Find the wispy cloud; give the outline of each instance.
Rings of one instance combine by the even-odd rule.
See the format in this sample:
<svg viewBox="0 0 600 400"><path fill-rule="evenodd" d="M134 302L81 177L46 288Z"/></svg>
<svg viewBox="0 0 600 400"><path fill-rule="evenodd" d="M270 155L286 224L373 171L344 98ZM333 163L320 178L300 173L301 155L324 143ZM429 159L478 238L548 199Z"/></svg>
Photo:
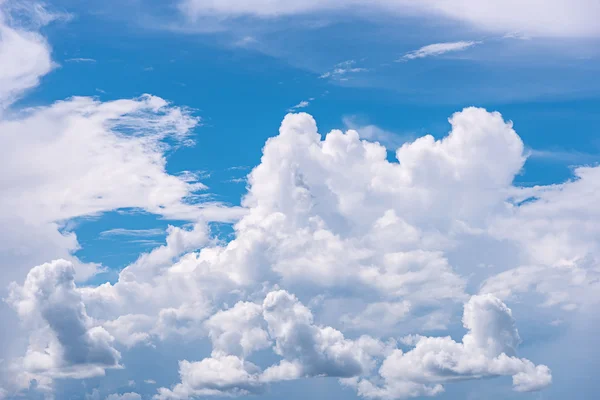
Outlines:
<svg viewBox="0 0 600 400"><path fill-rule="evenodd" d="M228 180L227 182L232 183L246 183L247 181L247 177L242 177L238 178L233 178Z"/></svg>
<svg viewBox="0 0 600 400"><path fill-rule="evenodd" d="M243 166L236 166L228 167L227 170L248 170L252 168L253 167L247 166L241 165Z"/></svg>
<svg viewBox="0 0 600 400"><path fill-rule="evenodd" d="M361 67L356 67L356 60L348 60L343 62L339 63L334 66L333 70L324 73L319 77L322 79L327 79L348 80L347 75L353 73L365 72L369 70Z"/></svg>
<svg viewBox="0 0 600 400"><path fill-rule="evenodd" d="M65 59L65 62L86 63L94 63L98 62L94 59L92 58L68 58L70 59Z"/></svg>
<svg viewBox="0 0 600 400"><path fill-rule="evenodd" d="M246 36L234 42L233 45L236 47L247 47L252 45L258 43L257 39L251 36Z"/></svg>
<svg viewBox="0 0 600 400"><path fill-rule="evenodd" d="M437 43L428 45L407 53L401 58L395 61L399 62L421 58L436 56L451 52L463 51L464 50L481 43L480 41L459 41L457 42L453 42Z"/></svg>
<svg viewBox="0 0 600 400"><path fill-rule="evenodd" d="M146 229L134 229L116 228L101 232L99 237L105 238L117 236L126 237L151 237L165 235L165 230L160 228Z"/></svg>
<svg viewBox="0 0 600 400"><path fill-rule="evenodd" d="M297 104L289 108L288 111L293 111L299 109L308 107L310 105L310 101L303 100Z"/></svg>

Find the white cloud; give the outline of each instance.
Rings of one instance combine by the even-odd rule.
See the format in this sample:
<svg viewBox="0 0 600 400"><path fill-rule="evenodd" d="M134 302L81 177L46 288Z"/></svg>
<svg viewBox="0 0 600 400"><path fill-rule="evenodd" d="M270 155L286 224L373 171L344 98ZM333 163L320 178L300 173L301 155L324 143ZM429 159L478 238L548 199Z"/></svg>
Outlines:
<svg viewBox="0 0 600 400"><path fill-rule="evenodd" d="M257 350L269 347L270 341L267 332L261 327L262 315L262 307L258 304L247 302L238 302L235 306L230 309L218 312L208 319L205 324L208 330L208 335L211 339L213 344L213 354L220 354L235 355L239 357L245 357Z"/></svg>
<svg viewBox="0 0 600 400"><path fill-rule="evenodd" d="M535 366L530 360L515 358L516 348L520 340L511 312L499 299L489 296L473 296L465 306L463 324L468 331L460 344L448 337L426 337L418 336L406 338L405 342L414 348L405 353L397 349L383 361L379 372L384 382L383 386L378 386L369 380L356 380L347 382L356 387L360 395L369 398L398 399L438 394L444 390L441 384L459 380L508 375L513 377L513 383L515 391L529 391L538 390L550 384L552 379L549 369L543 365Z"/></svg>
<svg viewBox="0 0 600 400"><path fill-rule="evenodd" d="M81 58L71 58L65 59L65 62L86 63L96 63L96 60L92 58L83 58L79 57Z"/></svg>
<svg viewBox="0 0 600 400"><path fill-rule="evenodd" d="M308 101L302 101L300 102L294 106L293 106L288 110L291 111L292 111L296 109L299 109L308 107L310 104L310 102Z"/></svg>
<svg viewBox="0 0 600 400"><path fill-rule="evenodd" d="M481 42L469 41L460 41L456 42L437 43L428 45L422 47L417 50L412 51L404 55L399 61L403 61L421 58L436 56L451 52L463 51L480 43Z"/></svg>
<svg viewBox="0 0 600 400"><path fill-rule="evenodd" d="M108 368L119 368L120 353L112 347L113 337L87 315L84 303L74 283L75 271L71 263L63 259L32 268L22 286L12 284L8 301L15 309L22 320L33 328L26 355L21 359L15 361L11 368L17 375L17 379L24 388L28 388L30 379L36 379L41 387L47 388L54 378L83 378L103 375Z"/></svg>
<svg viewBox="0 0 600 400"><path fill-rule="evenodd" d="M254 303L238 303L232 309L216 313L207 323L213 345L213 351L211 357L198 362L180 361L180 381L172 389L160 388L156 399L186 399L197 396L236 396L263 392L265 383L296 379L305 376L320 376L349 377L368 372L374 365L373 357L380 356L386 353L387 347L377 340L365 336L354 341L345 339L342 333L330 327L321 327L314 324L312 312L288 292L282 290L267 293L262 306ZM274 342L274 351L283 358L280 363L271 366L262 372L256 365L245 361L243 357L270 344L269 336ZM269 338L261 328L265 321L268 327Z"/></svg>
<svg viewBox="0 0 600 400"><path fill-rule="evenodd" d="M359 6L373 9L382 12L411 16L442 17L461 22L484 30L503 34L516 31L535 36L568 37L598 37L600 33L596 18L600 13L600 4L594 0L577 0L573 1L561 0L539 1L495 0L483 2L476 0L461 0L455 3L443 0L425 0L417 2L406 0L320 0L297 1L275 0L255 0L251 1L239 0L206 1L202 0L180 0L180 10L192 19L202 16L220 15L235 16L255 16L265 18L303 14L336 10L352 12Z"/></svg>
<svg viewBox="0 0 600 400"><path fill-rule="evenodd" d="M356 60L346 60L348 61L341 62L335 65L333 69L322 74L319 78L323 79L342 80L340 81L349 80L348 75L361 72L365 72L369 70L362 67L356 67Z"/></svg>
<svg viewBox="0 0 600 400"><path fill-rule="evenodd" d="M180 383L158 391L157 399L186 399L194 396L260 394L270 382L323 375L343 378L364 396L395 398L438 394L449 381L512 375L515 391L537 390L551 383L549 369L515 356L519 337L509 308L492 295L475 296L466 304L463 320L467 333L459 343L448 337L411 336L404 341L414 348L406 352L367 334L352 339L338 328L345 323L362 333L368 320L387 316L381 323L395 335L437 327L453 317L454 308L468 299L467 283L504 299L533 290L544 295L544 306L568 309L598 301L598 261L597 196L598 168L575 169L577 179L551 187L515 188L512 183L527 158L521 139L500 114L470 107L450 117L451 131L443 140L427 135L397 147L397 162L389 162L385 147L362 139L357 131L333 131L322 138L312 117L304 113L285 116L278 136L267 140L260 163L249 175L243 211L189 204L189 198L203 186L188 174L177 176L166 173L164 138L185 144L198 121L188 111L146 94L136 99L102 102L89 98L74 98L30 110L6 110L0 121L0 168L11 173L0 177L0 221L8 228L0 236L0 255L6 266L2 279L24 282L12 285L10 303L21 317L28 346L21 358L7 360L16 390L36 380L40 389L50 391L53 379L97 376L119 366L119 349L162 341L184 346L182 339L211 338L213 354L199 362L179 361ZM189 226L168 228L166 243L143 255L120 272L116 283L77 288L74 282L92 275L99 265L81 263L71 254L79 247L75 236L58 230L64 221L126 207L142 209L165 217L194 222ZM0 92L9 105L50 69L27 68ZM232 242L224 243L210 237L207 219L230 220L239 217ZM22 49L33 48L34 68L49 55L49 49L23 29L8 27L8 32L25 39ZM333 317L309 309L299 300L326 294L340 304ZM270 346L281 360L263 370L245 358ZM473 278L475 265L485 264L488 249L499 249L493 276ZM350 61L338 65L328 76L340 78L363 70ZM310 7L317 3L289 4L285 7ZM213 11L220 13L226 2L218 3Z"/></svg>

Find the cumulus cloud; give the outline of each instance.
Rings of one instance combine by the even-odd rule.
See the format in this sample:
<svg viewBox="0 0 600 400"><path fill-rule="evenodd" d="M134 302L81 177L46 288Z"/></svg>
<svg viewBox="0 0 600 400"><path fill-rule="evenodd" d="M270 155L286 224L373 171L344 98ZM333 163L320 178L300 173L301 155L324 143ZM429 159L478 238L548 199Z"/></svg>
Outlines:
<svg viewBox="0 0 600 400"><path fill-rule="evenodd" d="M414 347L407 352L397 349L383 361L379 373L385 383L380 387L367 380L350 381L349 384L356 386L360 395L370 398L398 399L434 395L443 392L443 383L461 380L507 375L512 376L515 391L532 391L541 389L550 384L552 379L549 368L544 365L534 365L530 360L515 358L516 348L520 340L510 309L494 296L473 296L465 306L463 318L463 323L468 332L459 343L448 337L426 337L418 336L406 338L404 342Z"/></svg>
<svg viewBox="0 0 600 400"><path fill-rule="evenodd" d="M385 343L366 335L354 340L346 339L341 332L331 327L315 325L311 311L286 290L269 292L265 298L262 307L270 338L274 341L274 352L283 359L263 371L239 356L227 354L229 349L241 353L236 347L226 346L213 333L213 355L199 362L180 361L181 382L171 389L160 388L156 399L186 399L196 396L226 395L235 396L262 392L266 383L316 376L340 377L344 384L355 387L360 395L367 398L399 399L438 394L444 390L443 384L455 381L507 375L513 377L514 391L537 391L549 385L552 379L549 367L533 364L530 360L517 358L516 353L520 339L510 308L492 295L473 296L464 306L463 324L467 331L461 342L456 342L449 337L426 337L415 335L404 338L402 342L414 348L406 352L396 348L394 342ZM258 315L258 304L238 303L236 311L227 316L230 324L236 319L240 325ZM376 377L372 372L378 359L383 361ZM240 334L234 341L239 345L243 341ZM252 318L242 313L249 308ZM260 326L261 322L256 320L255 325Z"/></svg>
<svg viewBox="0 0 600 400"><path fill-rule="evenodd" d="M346 339L340 331L330 327L321 327L314 324L312 312L305 306L298 301L296 297L285 291L276 291L268 294L263 303L264 317L267 322L270 335L275 341L274 351L297 368L298 377L303 376L316 376L321 375L337 377L351 377L368 372L373 366L373 356L384 352L384 345L373 339L367 337L363 337L355 341ZM291 364L282 364L278 368L288 369Z"/></svg>
<svg viewBox="0 0 600 400"><path fill-rule="evenodd" d="M428 135L400 144L391 162L385 147L367 140L354 130L334 130L323 137L309 114L289 114L283 121L278 135L266 141L260 164L248 175L248 191L242 201L244 210L192 203L194 194L205 187L188 175L176 176L166 172L166 140L186 145L198 120L190 112L151 95L108 102L78 97L27 110L5 109L0 120L0 167L12 173L0 181L0 222L11 228L0 237L0 255L6 266L2 284L15 279L8 301L22 320L28 343L24 356L7 361L16 389L26 389L34 379L41 390L50 391L54 379L99 376L111 368L120 368L120 350L174 338L210 338L213 353L199 361L179 361L180 383L159 390L156 399L184 399L208 395L231 396L260 393L272 382L325 375L340 378L366 397L398 398L439 394L447 382L511 375L515 391L538 390L552 382L549 368L516 356L519 337L510 309L496 297L509 301L514 294L534 290L545 295L544 305L568 308L597 301L598 231L596 225L598 168L590 167L575 169L576 179L560 185L524 189L512 186L526 159L522 140L500 114L469 107L450 117L451 131L441 140ZM60 231L62 221L122 208L136 208L192 224L168 229L166 243L144 254L121 271L116 282L78 288L75 283L93 275L100 266L81 262L71 254L79 247L75 235ZM50 69L36 69L50 52L38 36L4 21L1 55L34 47L32 68L24 68L0 91L8 106ZM379 319L392 335L421 331L453 318L454 308L467 301L462 319L467 332L460 343L448 337L408 336L404 342L413 349L404 352L393 343L371 336L347 336L342 325L364 334L366 321ZM211 237L207 220L237 220L231 241L224 243ZM308 299L327 296L339 305L333 317L307 307ZM477 277L472 266L484 262L490 248L496 251L494 276ZM257 352L271 347L279 361L263 369L248 360ZM278 15L281 4L291 13L322 6L316 3L268 2L276 10L262 15ZM234 1L214 3L208 11L222 14L227 6L243 7L236 15L261 12ZM328 77L343 77L362 70L350 61L335 67ZM26 38L23 45L14 46L13 37ZM472 287L482 294L470 298Z"/></svg>
<svg viewBox="0 0 600 400"><path fill-rule="evenodd" d="M520 189L511 183L525 161L524 145L512 127L501 115L470 107L450 117L451 132L440 140L428 135L402 145L396 150L397 163L389 160L384 146L361 139L356 131L333 131L322 138L312 117L306 114L287 115L277 136L267 140L260 164L248 175L249 189L242 202L247 211L234 227L234 239L224 244L211 239L205 224L169 229L166 244L147 253L121 271L117 282L77 289L88 316L118 344L127 347L164 340L176 334L188 338L208 337L213 345L211 356L199 361L180 361L180 383L159 390L157 399L184 398L208 395L237 395L262 392L268 383L322 375L341 378L364 396L395 398L437 394L451 381L504 375L512 376L515 390L536 390L551 383L548 369L516 356L519 339L510 310L493 295L472 296L465 307L463 322L468 332L459 343L448 337L409 336L404 342L414 348L406 352L367 334L351 339L340 330L342 326L364 334L370 321L378 321L386 333L419 332L452 318L454 305L469 300L463 275L474 271L458 257L466 251L480 264L480 241L511 249L520 247L519 256L502 268L524 268L522 262L535 260L540 272L561 268L567 258L575 264L571 270L590 268L578 260L589 260L594 253L594 230L568 230L570 244L540 254L526 244L546 243L542 218L552 210L566 214L569 198L573 202L594 169L577 171L581 178L558 187ZM299 301L326 292L337 301L336 317L317 323L314 311ZM248 360L257 350L271 349L281 360L263 369ZM503 288L492 285L493 278L487 276L482 291L506 298L515 290L527 291L532 284ZM567 296L591 282L592 275L581 275L566 288ZM516 223L536 217L542 220L524 229L514 229ZM534 199L520 205L520 199L535 195L547 199L541 204ZM569 301L586 302L592 292L579 296ZM528 279L547 279L541 272ZM556 297L560 286L546 292ZM357 301L343 301L349 292Z"/></svg>
<svg viewBox="0 0 600 400"><path fill-rule="evenodd" d="M217 312L207 320L205 324L208 330L208 334L212 341L213 345L213 353L233 355L244 357L255 351L268 347L270 343L267 332L262 327L262 307L258 304L247 302L240 302L230 309Z"/></svg>
<svg viewBox="0 0 600 400"><path fill-rule="evenodd" d="M75 271L71 263L63 259L35 267L28 273L27 278L22 286L12 284L8 301L15 309L23 321L33 327L29 347L25 356L16 362L13 367L19 375L18 379L25 388L29 386L29 380L36 379L40 385L47 386L53 378L85 378L104 374L106 368L119 368L120 353L112 346L113 337L103 328L96 323L88 316L80 294L75 287Z"/></svg>
<svg viewBox="0 0 600 400"><path fill-rule="evenodd" d="M322 12L334 10L353 11L357 5L365 5L383 12L389 12L399 15L419 15L427 17L444 17L470 25L484 30L503 34L516 31L539 36L566 37L597 37L600 33L600 29L596 23L596 17L600 12L600 6L595 0L578 0L574 1L560 0L547 1L542 4L538 2L525 2L497 0L484 2L476 0L464 0L458 3L441 0L427 0L416 2L408 0L386 0L364 1L360 0L290 1L283 0L269 1L260 0L250 1L238 0L216 1L192 0L180 0L180 10L191 18L214 15L239 16L255 16L265 18Z"/></svg>
<svg viewBox="0 0 600 400"><path fill-rule="evenodd" d="M443 54L451 52L463 51L479 43L474 41L460 41L458 42L453 42L437 43L424 46L416 50L409 52L402 57L399 61L403 61L442 55Z"/></svg>
<svg viewBox="0 0 600 400"><path fill-rule="evenodd" d="M196 396L234 396L260 393L267 383L313 376L348 377L356 376L369 371L374 364L374 357L386 353L386 346L377 340L366 336L354 341L346 339L341 332L330 327L321 327L314 324L312 312L293 295L283 290L267 293L262 305L251 303L238 303L231 309L218 312L206 322L213 345L212 356L197 362L181 361L179 366L181 381L171 389L160 388L156 399L186 399ZM255 365L243 359L250 353L270 345L274 340L274 352L282 358L281 362L262 371ZM261 327L265 322L268 327L268 335Z"/></svg>
<svg viewBox="0 0 600 400"><path fill-rule="evenodd" d="M234 396L261 393L263 385L257 374L259 368L255 365L232 355L221 355L215 358L207 358L199 362L189 362L184 360L179 363L179 370L181 382L170 389L160 388L154 399L159 400L174 400L194 398L200 396Z"/></svg>

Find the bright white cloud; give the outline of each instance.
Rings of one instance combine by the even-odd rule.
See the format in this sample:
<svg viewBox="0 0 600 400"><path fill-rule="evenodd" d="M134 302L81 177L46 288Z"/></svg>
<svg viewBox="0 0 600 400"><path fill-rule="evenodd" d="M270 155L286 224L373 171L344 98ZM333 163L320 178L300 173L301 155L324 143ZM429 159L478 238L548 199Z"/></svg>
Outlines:
<svg viewBox="0 0 600 400"><path fill-rule="evenodd" d="M182 382L174 386L172 390L165 388L160 388L154 399L159 400L181 400L205 396L236 396L260 393L263 389L263 385L260 381L257 373L259 369L256 365L231 355L224 355L214 358L207 358L199 362L189 362L184 360L179 363L179 371Z"/></svg>
<svg viewBox="0 0 600 400"><path fill-rule="evenodd" d="M463 324L468 331L460 344L448 337L426 337L418 336L406 338L405 342L414 348L407 352L397 349L384 360L379 372L384 382L383 386L377 386L369 380L350 380L348 384L356 386L360 395L369 398L398 399L433 395L443 391L443 383L459 380L508 375L513 377L513 383L515 391L529 391L538 390L550 384L552 379L549 368L543 365L535 366L530 360L515 358L516 348L520 340L511 312L499 299L489 296L473 296L465 306Z"/></svg>
<svg viewBox="0 0 600 400"><path fill-rule="evenodd" d="M368 7L384 12L392 12L400 15L444 17L471 25L484 30L503 34L516 31L538 36L589 37L600 35L600 28L597 23L597 17L600 13L600 4L594 0L558 0L542 1L496 0L483 2L476 0L461 0L457 1L435 0L412 1L408 0L297 0L293 1L281 0L255 0L251 1L241 0L180 0L180 9L191 18L210 15L274 17L337 10L352 12L360 7Z"/></svg>
<svg viewBox="0 0 600 400"><path fill-rule="evenodd" d="M178 337L211 339L212 355L200 361L180 361L181 383L159 390L158 398L187 398L203 395L235 395L261 392L267 383L321 375L339 377L367 397L399 398L439 393L452 380L511 375L516 391L536 390L550 383L550 371L515 355L519 339L510 310L492 295L475 296L466 304L463 322L468 332L461 342L442 337L412 336L412 350L405 352L364 333L373 320L382 328L370 334L416 333L428 329L442 329L453 316L454 306L468 300L465 275L478 272L490 246L500 248L498 278L485 276L481 291L510 300L512 294L536 290L547 297L546 306L593 303L597 252L596 229L580 219L595 214L583 193L594 193L596 168L578 169L579 180L560 185L527 189L515 188L512 182L523 166L526 154L521 139L500 114L470 107L451 116L451 132L439 141L427 135L400 146L396 153L399 162L389 162L385 147L361 139L356 131L332 131L323 138L308 114L287 115L278 135L266 143L260 164L248 175L249 190L242 202L247 211L234 228L235 239L225 244L211 240L205 224L170 229L166 245L149 252L120 272L117 283L79 289L88 314L124 348ZM320 314L328 323L316 323L315 312L298 300L325 293L337 305L335 317ZM258 350L270 348L281 360L263 370L246 359ZM448 353L447 366L431 365L430 360ZM364 335L350 340L340 327ZM554 216L559 224L546 222L547 215ZM520 198L538 197L519 206ZM502 277L505 270L512 270L510 280ZM396 374L415 364L415 371ZM379 362L383 362L377 377L373 372Z"/></svg>
<svg viewBox="0 0 600 400"><path fill-rule="evenodd" d="M438 56L447 53L452 52L463 51L481 42L469 41L458 41L460 42L455 42L437 43L424 46L418 49L419 50L412 51L404 55L399 61L403 61L429 57L434 56Z"/></svg>
<svg viewBox="0 0 600 400"><path fill-rule="evenodd" d="M262 326L262 307L258 304L247 302L239 302L235 306L228 310L220 311L216 313L206 321L209 336L213 343L213 353L222 354L235 355L239 357L245 357L253 352L270 346L270 341L267 332Z"/></svg>

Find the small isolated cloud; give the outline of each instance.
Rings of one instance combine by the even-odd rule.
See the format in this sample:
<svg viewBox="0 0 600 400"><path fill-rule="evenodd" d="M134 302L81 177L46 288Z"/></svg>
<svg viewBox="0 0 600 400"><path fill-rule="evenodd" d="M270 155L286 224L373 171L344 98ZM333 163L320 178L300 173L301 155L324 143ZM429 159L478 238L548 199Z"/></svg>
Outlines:
<svg viewBox="0 0 600 400"><path fill-rule="evenodd" d="M70 59L65 59L65 62L86 63L94 63L98 62L94 59L92 58L68 58Z"/></svg>
<svg viewBox="0 0 600 400"><path fill-rule="evenodd" d="M365 72L369 70L361 67L356 67L356 60L348 60L343 62L336 64L332 70L324 73L320 77L320 79L327 79L348 80L347 75L354 73Z"/></svg>
<svg viewBox="0 0 600 400"><path fill-rule="evenodd" d="M99 237L105 238L117 236L138 237L150 237L163 235L167 232L163 229L158 228L148 229L132 229L116 228L101 232Z"/></svg>
<svg viewBox="0 0 600 400"><path fill-rule="evenodd" d="M308 107L310 105L310 101L303 100L297 104L289 108L288 111L290 111L290 112L295 110Z"/></svg>
<svg viewBox="0 0 600 400"><path fill-rule="evenodd" d="M453 42L437 43L424 46L416 50L407 53L401 58L396 61L404 61L434 56L438 56L449 52L453 52L462 51L466 49L481 43L477 41L459 41L457 42Z"/></svg>
<svg viewBox="0 0 600 400"><path fill-rule="evenodd" d="M144 383L152 385L156 384L156 381L152 379L146 379L148 380L144 380Z"/></svg>

